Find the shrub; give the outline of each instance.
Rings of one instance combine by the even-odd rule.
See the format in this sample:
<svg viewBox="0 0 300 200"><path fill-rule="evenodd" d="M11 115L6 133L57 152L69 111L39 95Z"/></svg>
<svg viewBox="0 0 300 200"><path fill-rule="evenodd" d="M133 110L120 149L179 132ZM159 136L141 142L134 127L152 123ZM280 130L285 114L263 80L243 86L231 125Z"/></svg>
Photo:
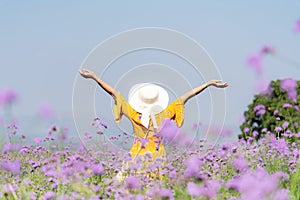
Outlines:
<svg viewBox="0 0 300 200"><path fill-rule="evenodd" d="M255 95L252 103L248 106L248 110L244 112L244 118L245 120L240 127L242 134L239 135L239 138L249 139L249 137L254 138L257 140L263 137L267 134L273 134L278 137L282 137L286 138L290 142L296 141L300 136L300 113L299 109L300 95L300 82L289 78L281 80L271 81L266 91L265 91L260 94Z"/></svg>

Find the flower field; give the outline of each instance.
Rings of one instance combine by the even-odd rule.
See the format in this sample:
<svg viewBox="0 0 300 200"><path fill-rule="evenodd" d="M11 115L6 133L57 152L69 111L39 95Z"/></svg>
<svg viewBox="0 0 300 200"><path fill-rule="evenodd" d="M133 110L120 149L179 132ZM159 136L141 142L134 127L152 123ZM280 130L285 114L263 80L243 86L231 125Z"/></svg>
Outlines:
<svg viewBox="0 0 300 200"><path fill-rule="evenodd" d="M218 145L209 145L205 140L195 141L188 147L169 145L167 151L168 156L166 164L162 164L161 159L144 167L141 157L124 168L124 162L131 162L131 157L127 152L106 148L106 150L89 149L82 146L76 149L67 145L60 145L59 139L61 135L56 127L52 127L47 136L41 139L37 139L30 145L22 145L12 141L17 137L17 126L12 124L7 128L11 131L10 140L1 147L0 166L0 199L131 199L271 199L279 200L288 199L300 199L300 168L299 159L300 155L299 142L288 143L284 138L276 138L272 133L257 142L250 139L246 141L242 139L231 143L225 143ZM145 174L157 173L158 168L160 176L148 176ZM146 155L143 159L151 159L151 155ZM123 179L119 177L121 168Z"/></svg>

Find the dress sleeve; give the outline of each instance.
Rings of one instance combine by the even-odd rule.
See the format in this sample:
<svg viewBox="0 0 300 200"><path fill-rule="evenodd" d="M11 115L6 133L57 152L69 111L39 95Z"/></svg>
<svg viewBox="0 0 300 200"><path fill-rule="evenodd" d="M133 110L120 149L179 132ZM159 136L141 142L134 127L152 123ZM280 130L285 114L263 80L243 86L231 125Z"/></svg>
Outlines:
<svg viewBox="0 0 300 200"><path fill-rule="evenodd" d="M119 123L125 110L126 110L127 104L126 100L123 97L120 93L121 92L117 92L115 102L113 109L113 111L115 119L116 122Z"/></svg>
<svg viewBox="0 0 300 200"><path fill-rule="evenodd" d="M184 117L184 104L181 98L178 98L173 102L166 108L166 112L167 118L174 120L178 127L181 127L183 123Z"/></svg>

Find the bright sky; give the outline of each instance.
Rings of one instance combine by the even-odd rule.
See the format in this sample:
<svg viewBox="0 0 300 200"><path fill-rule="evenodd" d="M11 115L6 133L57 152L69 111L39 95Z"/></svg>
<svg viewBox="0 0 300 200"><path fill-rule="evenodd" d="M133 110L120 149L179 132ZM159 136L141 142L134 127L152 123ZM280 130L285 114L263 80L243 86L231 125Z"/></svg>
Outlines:
<svg viewBox="0 0 300 200"><path fill-rule="evenodd" d="M226 91L227 102L226 107L227 111L225 125L238 131L241 116L252 99L255 83L258 78L252 70L246 66L245 61L247 56L252 53L256 53L264 44L274 45L280 55L300 62L300 34L292 31L295 23L300 17L300 2L295 0L285 1L240 1L236 0L222 1L133 1L18 1L0 0L0 50L1 60L0 89L11 88L17 91L20 98L14 109L15 114L23 124L31 124L23 127L25 132L31 132L31 127L36 125L32 118L37 112L38 107L41 103L46 102L53 106L58 122L69 127L74 127L72 116L72 94L74 81L77 75L77 71L88 54L94 47L109 37L129 29L147 27L159 27L172 29L190 36L205 48L219 69L224 81L229 82L230 86ZM273 57L267 57L264 61L264 70L263 77L268 80L289 77L299 79L300 73L300 67ZM104 117L110 122L114 118L110 113ZM199 100L203 100L208 93L198 96ZM96 105L98 113L102 114L100 105ZM104 102L111 101L106 94ZM204 122L206 114L200 111ZM193 81L193 86L197 86L197 82ZM116 84L110 80L106 80L112 84ZM199 85L204 82L200 79Z"/></svg>

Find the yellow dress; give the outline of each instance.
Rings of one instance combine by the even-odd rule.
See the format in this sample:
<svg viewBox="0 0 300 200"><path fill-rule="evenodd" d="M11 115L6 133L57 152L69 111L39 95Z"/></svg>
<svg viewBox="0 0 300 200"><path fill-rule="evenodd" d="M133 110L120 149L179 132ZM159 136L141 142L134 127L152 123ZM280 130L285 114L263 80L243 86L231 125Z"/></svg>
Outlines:
<svg viewBox="0 0 300 200"><path fill-rule="evenodd" d="M134 158L138 155L143 155L148 152L152 154L152 161L159 157L165 158L166 154L165 149L162 142L157 142L162 140L159 137L154 135L154 129L151 117L149 123L149 128L146 128L141 122L141 118L142 114L133 109L127 101L123 97L119 92L117 92L115 101L114 110L115 119L117 123L120 121L123 114L130 120L133 126L134 133L135 137L134 143L130 151L132 157ZM155 115L156 122L159 128L164 119L169 119L174 120L178 127L182 126L184 115L184 104L181 98L178 98L169 105L169 106L159 113ZM148 141L143 147L141 144L140 139L147 139Z"/></svg>

